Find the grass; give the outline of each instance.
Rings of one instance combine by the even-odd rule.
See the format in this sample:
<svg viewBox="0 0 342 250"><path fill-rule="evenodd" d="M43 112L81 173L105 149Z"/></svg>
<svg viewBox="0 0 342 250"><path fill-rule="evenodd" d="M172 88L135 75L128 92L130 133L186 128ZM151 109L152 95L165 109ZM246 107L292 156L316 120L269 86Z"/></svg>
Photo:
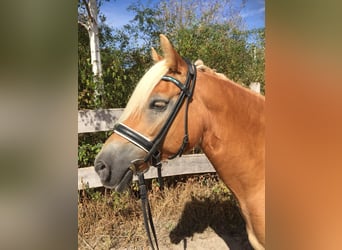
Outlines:
<svg viewBox="0 0 342 250"><path fill-rule="evenodd" d="M159 243L164 249L179 243L187 237L191 237L196 233L203 233L208 227L222 237L227 234L245 237L244 224L238 209L237 203L230 192L215 174L169 177L164 179L165 185L164 191L160 191L159 186L155 180L147 180L149 192L149 198ZM132 184L131 189L121 194L102 188L79 191L78 214L78 239L79 249L148 249L148 242L143 222L140 200L136 184Z"/></svg>

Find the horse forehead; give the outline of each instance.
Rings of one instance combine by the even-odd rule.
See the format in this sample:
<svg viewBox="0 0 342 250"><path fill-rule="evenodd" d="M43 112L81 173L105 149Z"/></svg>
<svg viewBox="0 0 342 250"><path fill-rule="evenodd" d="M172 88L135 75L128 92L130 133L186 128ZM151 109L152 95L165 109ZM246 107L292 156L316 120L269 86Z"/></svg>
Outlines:
<svg viewBox="0 0 342 250"><path fill-rule="evenodd" d="M165 81L160 81L158 85L153 89L152 94L157 94L171 95L179 92L179 88L174 85L173 83Z"/></svg>

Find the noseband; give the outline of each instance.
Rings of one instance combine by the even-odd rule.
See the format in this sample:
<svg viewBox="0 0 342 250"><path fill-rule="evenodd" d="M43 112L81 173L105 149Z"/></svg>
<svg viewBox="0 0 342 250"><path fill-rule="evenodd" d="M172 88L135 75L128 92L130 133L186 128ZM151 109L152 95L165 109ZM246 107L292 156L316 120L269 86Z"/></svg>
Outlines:
<svg viewBox="0 0 342 250"><path fill-rule="evenodd" d="M178 80L173 77L166 75L162 77L162 80L172 83L178 87L181 91L179 96L172 111L167 119L165 123L157 135L152 141L143 135L131 128L122 123L117 123L114 127L114 132L132 143L143 150L147 153L143 160L137 160L133 161L131 169L134 173L138 171L138 167L144 163L150 163L150 165L157 167L161 167L161 152L160 147L165 138L168 131L176 117L183 104L186 98L185 114L184 123L184 135L182 144L177 152L172 156L168 159L172 159L178 156L181 156L185 148L189 141L188 134L188 107L193 95L194 90L196 81L196 67L192 64L185 58L188 68L186 82L183 84Z"/></svg>

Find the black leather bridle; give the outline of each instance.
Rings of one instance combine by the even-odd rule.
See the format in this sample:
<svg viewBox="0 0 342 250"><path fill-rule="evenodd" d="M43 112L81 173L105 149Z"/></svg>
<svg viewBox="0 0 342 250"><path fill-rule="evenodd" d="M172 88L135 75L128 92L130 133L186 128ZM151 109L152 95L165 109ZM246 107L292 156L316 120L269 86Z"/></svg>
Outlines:
<svg viewBox="0 0 342 250"><path fill-rule="evenodd" d="M175 78L167 75L163 76L162 80L172 83L178 87L181 91L172 111L167 119L165 123L157 135L152 141L143 135L131 128L122 123L117 123L114 127L114 132L119 135L126 139L143 150L148 154L142 159L131 163L134 165L133 173L137 171L138 165L142 165L142 163L150 163L150 165L157 167L160 163L161 157L161 153L160 149L161 145L165 138L168 131L176 117L184 102L186 100L184 124L184 135L182 144L177 152L172 156L168 159L172 159L177 156L181 156L189 140L188 135L188 107L193 95L194 90L196 81L196 67L192 64L186 59L185 60L188 66L188 69L186 81L184 84Z"/></svg>
<svg viewBox="0 0 342 250"><path fill-rule="evenodd" d="M172 159L178 156L181 156L185 148L189 142L188 129L188 108L193 96L196 80L196 66L192 64L187 59L183 59L187 62L188 69L186 81L184 84L175 78L167 75L164 76L160 79L165 81L170 82L177 86L181 91L172 111L156 137L152 141L143 135L122 123L117 123L114 127L114 132L143 150L147 153L144 159L133 160L129 169L138 176L139 187L141 199L145 227L152 249L155 249L151 238L150 227L154 237L156 248L159 249L149 203L147 197L147 190L144 179L144 173L138 168L145 163L158 168L158 177L159 183L162 189L163 185L161 174L161 145L165 138L168 131L175 119L184 102L185 102L184 133L183 141L178 151L168 159Z"/></svg>

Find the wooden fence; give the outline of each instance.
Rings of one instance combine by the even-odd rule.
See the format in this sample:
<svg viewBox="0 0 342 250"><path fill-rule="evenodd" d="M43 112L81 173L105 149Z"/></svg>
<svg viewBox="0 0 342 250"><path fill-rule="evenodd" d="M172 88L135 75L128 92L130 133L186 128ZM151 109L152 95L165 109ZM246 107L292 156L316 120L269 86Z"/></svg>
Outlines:
<svg viewBox="0 0 342 250"><path fill-rule="evenodd" d="M122 113L123 109L103 109L101 110L82 110L78 112L78 133L89 133L112 130L114 125ZM215 172L215 170L204 154L193 154L189 155L184 155L173 160L163 162L162 172L162 176L170 176L188 174L193 174ZM93 188L102 186L99 178L95 171L93 166L89 167L78 169L78 190L82 189L86 187ZM148 179L157 177L157 172L155 168L151 167L144 177Z"/></svg>
<svg viewBox="0 0 342 250"><path fill-rule="evenodd" d="M99 110L80 110L78 113L78 133L88 133L112 130L119 117L120 117L124 109L101 109ZM164 176L170 176L188 174L192 174L216 172L204 154L193 154L189 155L184 155L180 158L169 161L163 163L162 174ZM93 188L102 186L100 180L93 167L78 168L78 190L82 189L85 187ZM145 179L156 178L157 176L157 171L155 168L151 167L145 175ZM260 93L260 83L256 82L252 82L249 87L255 92ZM133 180L137 180L135 176Z"/></svg>

